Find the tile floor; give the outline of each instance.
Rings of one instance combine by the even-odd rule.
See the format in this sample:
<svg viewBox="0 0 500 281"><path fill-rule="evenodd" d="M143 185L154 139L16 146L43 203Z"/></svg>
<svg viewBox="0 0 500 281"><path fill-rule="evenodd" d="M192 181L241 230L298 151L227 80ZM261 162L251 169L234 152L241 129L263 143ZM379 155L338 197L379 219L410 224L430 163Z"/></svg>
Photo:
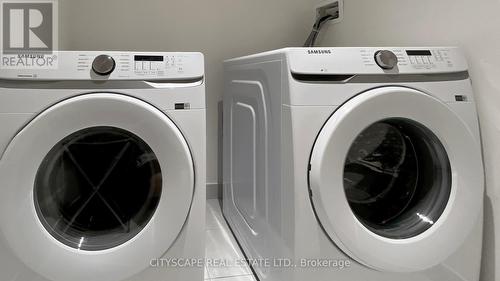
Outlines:
<svg viewBox="0 0 500 281"><path fill-rule="evenodd" d="M205 280L216 281L256 281L249 267L243 263L244 257L240 249L226 223L222 215L220 205L218 199L207 199L206 244L206 257L209 262L205 268Z"/></svg>

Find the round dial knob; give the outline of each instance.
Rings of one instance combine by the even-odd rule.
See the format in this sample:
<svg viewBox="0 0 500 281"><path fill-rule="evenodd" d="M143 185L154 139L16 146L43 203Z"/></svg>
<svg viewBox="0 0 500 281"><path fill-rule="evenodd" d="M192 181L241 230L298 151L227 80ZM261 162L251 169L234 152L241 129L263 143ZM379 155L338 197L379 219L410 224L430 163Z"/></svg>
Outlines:
<svg viewBox="0 0 500 281"><path fill-rule="evenodd" d="M375 60L376 62L381 68L386 69L392 69L397 66L398 62L398 58L397 57L392 51L386 50L380 50L375 53Z"/></svg>
<svg viewBox="0 0 500 281"><path fill-rule="evenodd" d="M95 73L99 75L105 76L111 74L115 68L116 64L114 60L111 56L107 55L98 55L94 60L92 64L92 68Z"/></svg>

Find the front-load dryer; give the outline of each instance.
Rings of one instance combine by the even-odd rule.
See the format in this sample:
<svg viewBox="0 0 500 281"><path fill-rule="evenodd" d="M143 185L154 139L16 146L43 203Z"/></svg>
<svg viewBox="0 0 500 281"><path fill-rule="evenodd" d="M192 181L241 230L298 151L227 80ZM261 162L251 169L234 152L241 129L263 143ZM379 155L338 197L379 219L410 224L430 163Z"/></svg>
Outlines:
<svg viewBox="0 0 500 281"><path fill-rule="evenodd" d="M478 281L482 241L483 171L477 115L465 59L457 48L439 48L291 48L230 60L225 63L224 126L224 175L223 212L260 280L302 280L441 281Z"/></svg>
<svg viewBox="0 0 500 281"><path fill-rule="evenodd" d="M50 68L30 67L26 64L0 69L0 279L12 281L116 281L203 280L205 201L205 100L203 55L199 53L87 52L59 52L49 56L55 62ZM30 59L19 55L18 60Z"/></svg>

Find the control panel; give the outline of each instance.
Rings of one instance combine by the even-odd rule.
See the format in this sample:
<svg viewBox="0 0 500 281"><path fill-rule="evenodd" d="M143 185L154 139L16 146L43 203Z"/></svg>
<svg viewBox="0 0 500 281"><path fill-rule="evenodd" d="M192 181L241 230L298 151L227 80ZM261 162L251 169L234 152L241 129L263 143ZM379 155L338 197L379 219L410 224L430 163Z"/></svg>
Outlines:
<svg viewBox="0 0 500 281"><path fill-rule="evenodd" d="M412 48L384 47L362 48L358 47L346 48L291 48L287 50L290 58L290 68L293 73L302 74L421 74L446 73L467 71L468 67L465 59L459 48L449 47L438 47L428 48L420 47Z"/></svg>
<svg viewBox="0 0 500 281"><path fill-rule="evenodd" d="M146 80L150 81L159 80L185 80L202 79L204 76L204 58L201 53L189 52L171 52L165 53L143 52L63 52L56 52L52 57L56 58L56 66L49 69L22 67L15 69L2 69L0 66L0 79L47 80Z"/></svg>
<svg viewBox="0 0 500 281"><path fill-rule="evenodd" d="M180 74L184 73L185 69L186 57L181 55L167 55L163 56L153 55L134 55L133 62L134 60L134 73L141 75L154 75L156 74L163 75L168 72L176 72Z"/></svg>
<svg viewBox="0 0 500 281"><path fill-rule="evenodd" d="M445 50L440 50L438 49L433 51L429 50L406 50L406 54L408 58L408 63L417 69L422 68L427 69L436 68L440 66L445 67L453 67L453 63L449 55L449 51Z"/></svg>
<svg viewBox="0 0 500 281"><path fill-rule="evenodd" d="M381 69L393 69L399 66L412 68L417 70L434 69L440 68L444 69L453 67L453 63L450 57L450 49L393 49L387 50L386 48L381 50L361 50L360 54L365 65L368 66L378 65Z"/></svg>

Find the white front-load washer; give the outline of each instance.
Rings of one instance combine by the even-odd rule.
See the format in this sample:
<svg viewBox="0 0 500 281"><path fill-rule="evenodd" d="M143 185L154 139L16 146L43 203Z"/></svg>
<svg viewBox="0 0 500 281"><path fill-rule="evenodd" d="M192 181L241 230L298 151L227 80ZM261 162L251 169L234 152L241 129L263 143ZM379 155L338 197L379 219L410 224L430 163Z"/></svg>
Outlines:
<svg viewBox="0 0 500 281"><path fill-rule="evenodd" d="M478 281L482 242L483 170L477 114L465 59L457 48L289 48L230 60L225 63L224 128L223 212L260 280L301 280L442 281Z"/></svg>
<svg viewBox="0 0 500 281"><path fill-rule="evenodd" d="M55 60L50 68L29 68L27 63L1 68L0 74L0 280L19 281L114 281L203 280L205 201L205 110L204 57L199 53L87 52L59 52L49 56ZM18 56L16 60L30 60L29 56Z"/></svg>

